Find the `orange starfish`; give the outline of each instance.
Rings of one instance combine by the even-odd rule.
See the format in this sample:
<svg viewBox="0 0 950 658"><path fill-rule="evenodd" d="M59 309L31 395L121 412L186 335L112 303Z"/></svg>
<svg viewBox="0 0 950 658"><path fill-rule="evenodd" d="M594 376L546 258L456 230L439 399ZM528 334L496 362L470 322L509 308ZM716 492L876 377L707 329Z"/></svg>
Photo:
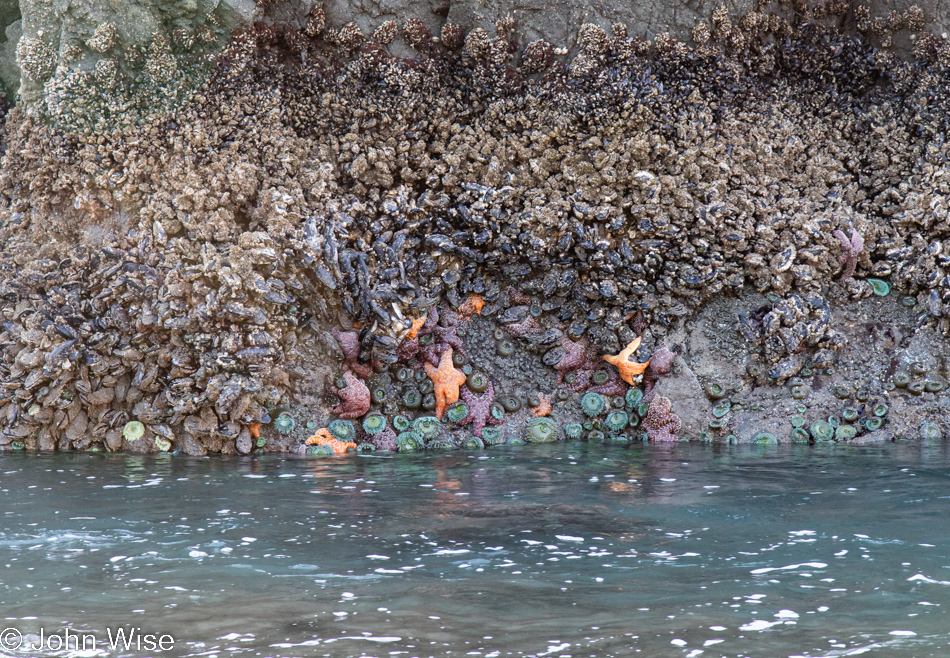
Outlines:
<svg viewBox="0 0 950 658"><path fill-rule="evenodd" d="M412 320L412 324L410 329L406 333L403 340L410 340L415 339L419 331L426 322L427 316L423 316Z"/></svg>
<svg viewBox="0 0 950 658"><path fill-rule="evenodd" d="M260 434L260 429L263 423L252 423L247 426L251 437L255 439L259 438Z"/></svg>
<svg viewBox="0 0 950 658"><path fill-rule="evenodd" d="M542 393L538 396L540 401L539 405L530 410L530 416L537 417L549 416L552 410L550 402L550 397Z"/></svg>
<svg viewBox="0 0 950 658"><path fill-rule="evenodd" d="M458 315L465 320L470 320L473 315L480 314L485 304L485 302L482 296L477 294L473 294L468 299L468 300L457 309Z"/></svg>
<svg viewBox="0 0 950 658"><path fill-rule="evenodd" d="M630 385L634 385L634 377L641 375L649 365L650 361L643 363L639 363L634 361L630 361L629 357L639 348L642 338L638 337L618 354L613 356L609 355L603 356L604 360L618 368L621 378Z"/></svg>
<svg viewBox="0 0 950 658"><path fill-rule="evenodd" d="M459 387L466 382L466 376L453 366L453 351L450 346L442 355L438 370L428 363L424 366L426 372L433 382L436 399L436 415L440 420L447 405L457 402L459 398Z"/></svg>
<svg viewBox="0 0 950 658"><path fill-rule="evenodd" d="M321 428L312 436L306 440L306 445L329 445L336 454L344 454L348 448L356 449L356 444L351 442L343 442L338 440L331 434L327 428Z"/></svg>

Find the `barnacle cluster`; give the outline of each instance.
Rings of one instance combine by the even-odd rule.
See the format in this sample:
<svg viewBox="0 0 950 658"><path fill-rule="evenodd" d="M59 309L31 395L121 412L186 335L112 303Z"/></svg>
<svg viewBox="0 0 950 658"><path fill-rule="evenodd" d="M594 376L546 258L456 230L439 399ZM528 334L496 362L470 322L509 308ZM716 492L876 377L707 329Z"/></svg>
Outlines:
<svg viewBox="0 0 950 658"><path fill-rule="evenodd" d="M519 402L499 395L460 356L459 315L476 313L505 327L496 350L529 349L556 370L567 391L622 400L630 385L602 355L620 353L648 328L654 343L713 296L755 289L770 302L742 313L742 331L763 357L762 377L781 381L833 359L838 343L824 297L832 287L858 299L881 289L869 276L916 300L923 321L950 333L950 144L950 45L922 28L915 9L887 26L918 29L915 61L907 62L822 22L841 8L785 19L763 7L739 17L718 8L689 45L662 34L651 43L629 36L624 26L582 25L573 59L541 40L520 48L511 19L493 30L385 23L369 37L354 24L329 25L320 6L292 25L261 22L233 33L224 49L205 61L215 75L187 80L198 44L213 44L227 22L213 14L195 18L193 33L156 34L143 47L126 47L105 24L57 52L45 41L23 37L16 53L26 75L44 83L45 110L14 109L7 116L0 188L2 332L0 336L0 442L20 441L30 448L138 449L122 431L131 422L186 452L253 450L250 430L310 383L307 357L341 350L350 367L324 388L341 418L359 419L385 399L441 415L462 385L473 433L494 442L493 410ZM636 416L661 439L675 438L679 425L662 397L626 406L627 428ZM371 437L390 446L423 448L426 439L394 422ZM418 54L413 60L390 55L386 44L400 38ZM583 411L592 417L612 413L591 396ZM355 332L347 346L332 339L330 328ZM589 433L624 425L618 412ZM550 437L551 424L539 419L531 436ZM447 374L437 386L425 376L425 366ZM96 59L94 68L75 64L75 54Z"/></svg>

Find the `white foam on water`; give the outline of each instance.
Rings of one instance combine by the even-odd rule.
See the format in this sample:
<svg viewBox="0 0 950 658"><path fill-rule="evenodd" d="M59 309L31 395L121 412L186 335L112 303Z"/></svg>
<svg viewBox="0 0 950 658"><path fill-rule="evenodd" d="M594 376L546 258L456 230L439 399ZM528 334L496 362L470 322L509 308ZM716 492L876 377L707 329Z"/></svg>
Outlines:
<svg viewBox="0 0 950 658"><path fill-rule="evenodd" d="M773 567L754 569L749 573L756 574L760 574L775 571L796 569L806 567L814 569L820 569L827 568L828 564L821 562L806 562L808 563L793 564L780 567Z"/></svg>

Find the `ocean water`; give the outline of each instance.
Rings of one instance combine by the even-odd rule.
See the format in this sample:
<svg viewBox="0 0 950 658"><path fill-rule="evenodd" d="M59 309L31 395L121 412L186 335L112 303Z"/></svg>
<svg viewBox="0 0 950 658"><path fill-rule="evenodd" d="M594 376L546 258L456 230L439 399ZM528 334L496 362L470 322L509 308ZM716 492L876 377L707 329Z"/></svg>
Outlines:
<svg viewBox="0 0 950 658"><path fill-rule="evenodd" d="M724 447L684 444L622 448L584 442L467 452L318 459L203 459L92 454L0 454L0 655L115 656L704 656L877 656L918 658L950 655L950 453L943 445Z"/></svg>

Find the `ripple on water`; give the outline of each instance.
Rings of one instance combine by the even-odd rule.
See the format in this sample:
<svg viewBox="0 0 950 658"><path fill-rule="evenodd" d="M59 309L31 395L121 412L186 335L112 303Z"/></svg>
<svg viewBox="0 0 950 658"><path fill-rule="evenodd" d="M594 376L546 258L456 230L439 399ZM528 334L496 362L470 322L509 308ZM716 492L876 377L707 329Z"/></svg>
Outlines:
<svg viewBox="0 0 950 658"><path fill-rule="evenodd" d="M5 524L0 534L0 606L8 624L30 632L67 625L103 633L115 619L127 619L176 636L179 655L416 655L635 655L674 655L946 656L950 640L943 612L950 604L948 545L942 525L943 501L937 498L950 458L907 451L862 450L845 459L813 450L762 451L678 446L673 450L594 448L576 445L484 453L479 460L452 454L414 460L358 460L316 466L304 460L263 459L253 462L125 458L91 459L59 454L45 460L5 456L0 495ZM860 490L829 503L828 493Z"/></svg>

